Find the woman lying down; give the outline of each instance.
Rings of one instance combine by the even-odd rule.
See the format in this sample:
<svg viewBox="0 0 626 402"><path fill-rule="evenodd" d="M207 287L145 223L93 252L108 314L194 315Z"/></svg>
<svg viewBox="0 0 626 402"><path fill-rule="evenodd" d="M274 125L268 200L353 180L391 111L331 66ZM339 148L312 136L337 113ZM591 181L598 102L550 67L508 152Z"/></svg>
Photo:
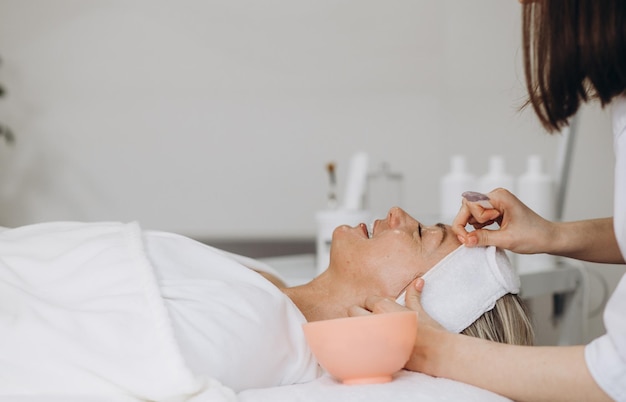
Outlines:
<svg viewBox="0 0 626 402"><path fill-rule="evenodd" d="M417 276L423 275L426 281L421 301L427 313L449 330L509 343L531 344L533 336L530 322L518 296L519 282L503 252L492 248L463 248L446 225L423 226L399 208L392 208L385 219L375 221L371 235L363 224L357 227L340 226L333 234L329 269L305 285L287 288L274 275L273 271L259 262L224 252L176 234L141 230L136 223L47 223L0 231L0 394L75 394L120 395L149 400L181 400L212 388L231 395L241 390L307 382L322 374L303 337L302 324L307 321L346 317L351 307L362 304L366 297L374 294L396 299Z"/></svg>

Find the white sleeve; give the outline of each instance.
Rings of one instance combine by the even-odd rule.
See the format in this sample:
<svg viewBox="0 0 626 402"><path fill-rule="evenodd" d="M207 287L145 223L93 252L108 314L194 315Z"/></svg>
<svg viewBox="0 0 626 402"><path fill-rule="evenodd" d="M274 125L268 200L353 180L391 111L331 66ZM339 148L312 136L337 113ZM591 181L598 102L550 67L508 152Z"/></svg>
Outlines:
<svg viewBox="0 0 626 402"><path fill-rule="evenodd" d="M593 378L604 391L616 401L626 401L626 281L626 274L621 280L607 305L604 315L604 319L607 333L591 342L585 349L585 357L588 368Z"/></svg>
<svg viewBox="0 0 626 402"><path fill-rule="evenodd" d="M614 228L617 240L623 257L626 258L626 97L620 97L612 104L613 120L613 129L615 157L614 182Z"/></svg>

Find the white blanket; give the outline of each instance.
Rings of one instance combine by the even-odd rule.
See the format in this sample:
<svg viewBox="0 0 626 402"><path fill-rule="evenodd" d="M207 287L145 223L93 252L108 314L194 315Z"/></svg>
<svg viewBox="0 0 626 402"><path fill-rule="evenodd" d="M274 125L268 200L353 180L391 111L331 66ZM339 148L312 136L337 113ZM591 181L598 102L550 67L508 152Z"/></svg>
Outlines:
<svg viewBox="0 0 626 402"><path fill-rule="evenodd" d="M152 268L145 255L138 224L109 224L87 225L79 223L52 223L5 230L0 235L0 395L88 395L127 400L235 400L235 393L214 380L194 376L187 367L176 344L169 319L161 298Z"/></svg>
<svg viewBox="0 0 626 402"><path fill-rule="evenodd" d="M266 345L270 338L278 342L259 352L265 357L278 356L284 361L296 351L296 366L291 362L286 363L288 374L279 376L285 385L235 391L189 364L189 351L202 346L182 341L173 328L171 304L181 297L186 304L191 301L180 288L185 279L172 277L167 267L177 263L180 269L192 269L195 263L206 260L219 261L219 268L237 270L242 264L262 268L260 264L213 249L177 235L153 234L148 241L137 224L100 223L88 224L66 222L35 225L0 232L0 402L105 401L227 401L258 402L350 400L357 401L448 400L503 401L501 397L483 390L456 382L403 371L390 383L377 385L345 386L326 376L300 384L290 384L298 378L309 378L311 373L306 351L302 351L301 319L298 312L291 311L288 298L278 304L279 310L260 307L257 314L250 301L240 307L246 310L237 320L223 324L236 329L254 322L267 323L270 327L266 334L243 332ZM261 276L253 275L242 291L273 303L283 295L263 281L252 294L250 285ZM276 376L263 373L264 360L249 356L256 366L242 383L255 383L249 379L257 373L272 382ZM226 294L237 288L237 283L218 273L203 281L212 286L211 281L231 282ZM243 363L220 355L217 359L224 366ZM209 322L202 337L215 332L215 322ZM273 352L286 341L292 342L283 354ZM268 363L269 371L275 370L275 362ZM284 329L288 325L289 337L285 339ZM276 317L290 317L285 321L276 321ZM238 266L221 261L225 257ZM293 367L302 371L296 377ZM200 326L200 320L194 317L194 323ZM230 357L237 348L226 352ZM200 335L193 342L203 342Z"/></svg>
<svg viewBox="0 0 626 402"><path fill-rule="evenodd" d="M441 378L436 378L423 374L403 370L396 374L392 382L381 384L353 385L343 385L327 375L309 383L286 386L244 391L238 394L240 402L325 402L330 401L353 402L378 402L382 401L397 402L462 402L505 402L510 400L501 396L482 389L458 382Z"/></svg>

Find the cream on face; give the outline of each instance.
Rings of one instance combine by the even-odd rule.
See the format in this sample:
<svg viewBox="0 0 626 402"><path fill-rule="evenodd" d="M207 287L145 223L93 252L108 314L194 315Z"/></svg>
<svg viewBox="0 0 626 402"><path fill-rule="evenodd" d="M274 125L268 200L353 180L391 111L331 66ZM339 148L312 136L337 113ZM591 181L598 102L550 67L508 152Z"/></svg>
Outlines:
<svg viewBox="0 0 626 402"><path fill-rule="evenodd" d="M385 219L374 221L370 231L364 223L355 227L341 226L335 230L331 247L331 260L329 269L350 280L356 286L386 296L395 297L417 276L426 272L439 261L461 244L452 233L450 227L442 224L424 226L400 208L391 208Z"/></svg>

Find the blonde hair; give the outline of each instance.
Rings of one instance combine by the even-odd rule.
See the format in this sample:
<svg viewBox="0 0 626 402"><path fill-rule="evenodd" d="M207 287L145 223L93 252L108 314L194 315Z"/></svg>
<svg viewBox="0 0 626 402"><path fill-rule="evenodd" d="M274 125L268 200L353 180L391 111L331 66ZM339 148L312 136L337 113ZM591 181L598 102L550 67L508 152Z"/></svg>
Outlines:
<svg viewBox="0 0 626 402"><path fill-rule="evenodd" d="M511 294L507 294L497 300L493 309L485 313L472 324L460 333L467 335L502 343L518 345L533 345L534 341L534 332L528 310L524 302L518 295Z"/></svg>

